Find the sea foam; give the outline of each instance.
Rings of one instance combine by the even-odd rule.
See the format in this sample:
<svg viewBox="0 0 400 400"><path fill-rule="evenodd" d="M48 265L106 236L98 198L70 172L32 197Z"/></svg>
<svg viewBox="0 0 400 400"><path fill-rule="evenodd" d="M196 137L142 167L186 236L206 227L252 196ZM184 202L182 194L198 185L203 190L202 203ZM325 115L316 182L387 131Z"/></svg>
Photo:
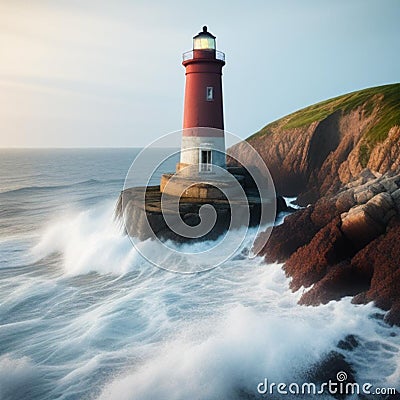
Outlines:
<svg viewBox="0 0 400 400"><path fill-rule="evenodd" d="M118 274L125 273L134 268L140 258L129 239L123 235L121 227L114 221L113 211L113 204L108 203L94 208L75 212L67 211L63 217L51 221L45 228L37 245L33 247L31 253L35 260L41 259L51 254L57 253L61 254L64 270L67 275L77 275L95 271L102 273L113 273Z"/></svg>
<svg viewBox="0 0 400 400"><path fill-rule="evenodd" d="M58 356L60 378L51 395L83 396L87 391L100 400L142 400L160 398L164 400L197 399L237 399L256 394L257 384L265 378L278 382L299 381L309 369L333 350L341 352L356 370L357 379L379 385L399 386L398 358L400 343L399 328L391 328L373 316L380 311L372 305L352 305L350 297L315 308L297 305L301 292L291 293L289 282L279 264L266 265L261 258L249 260L242 253L215 270L200 274L184 275L163 271L146 262L113 220L113 208L110 203L98 207L76 212L51 222L32 251L38 264L54 253L60 255L65 273L54 282L59 287L57 295L51 287L52 304L60 304L59 310L69 309L63 317L68 323L59 328L48 325L45 337L50 341L56 336L52 352ZM336 344L350 334L357 336L359 346L352 351L339 349ZM152 241L145 241L139 245L148 246L163 260L162 246ZM32 353L36 352L44 334L39 332L31 341ZM182 246L187 251L199 252L208 242ZM68 309L70 302L77 308Z"/></svg>

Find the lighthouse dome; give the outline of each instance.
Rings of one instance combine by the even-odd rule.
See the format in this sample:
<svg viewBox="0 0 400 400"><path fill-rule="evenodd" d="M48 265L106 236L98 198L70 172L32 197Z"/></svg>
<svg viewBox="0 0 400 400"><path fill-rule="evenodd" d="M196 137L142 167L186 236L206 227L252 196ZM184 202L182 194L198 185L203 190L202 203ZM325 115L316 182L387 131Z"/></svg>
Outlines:
<svg viewBox="0 0 400 400"><path fill-rule="evenodd" d="M216 48L216 37L209 32L207 30L207 26L204 26L202 32L198 33L197 35L193 37L193 50L215 50Z"/></svg>

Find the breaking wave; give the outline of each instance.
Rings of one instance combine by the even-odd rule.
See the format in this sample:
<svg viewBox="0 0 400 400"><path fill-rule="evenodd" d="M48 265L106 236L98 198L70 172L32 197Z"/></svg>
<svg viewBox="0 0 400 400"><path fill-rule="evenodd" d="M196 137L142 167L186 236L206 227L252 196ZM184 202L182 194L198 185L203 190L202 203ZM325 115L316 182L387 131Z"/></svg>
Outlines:
<svg viewBox="0 0 400 400"><path fill-rule="evenodd" d="M38 373L44 379L51 374L51 363L56 353L59 366L54 378L56 382L45 399L58 395L68 400L88 396L102 400L178 399L235 399L256 398L257 383L266 377L272 381L285 382L298 381L313 366L333 350L340 352L355 367L357 379L379 385L399 386L399 329L387 326L381 319L379 310L372 305L353 305L349 298L317 307L307 307L296 304L302 292L292 293L289 288L289 282L279 264L266 265L261 258L250 260L239 254L221 267L207 273L186 276L159 270L145 261L122 233L120 228L113 220L113 204L108 203L97 207L69 214L51 222L44 231L31 253L36 264L62 265L61 274L44 279L39 291L26 283L14 297L13 308L21 306L29 295L40 296L38 306L44 309L52 304L52 310L29 322L30 340L25 346L40 367ZM358 347L352 350L337 348L338 342L351 334L357 338ZM162 249L153 241L144 241L141 245L150 247L163 258ZM37 347L46 342L47 356ZM207 243L198 243L192 246L207 246ZM43 319L50 319L43 327Z"/></svg>

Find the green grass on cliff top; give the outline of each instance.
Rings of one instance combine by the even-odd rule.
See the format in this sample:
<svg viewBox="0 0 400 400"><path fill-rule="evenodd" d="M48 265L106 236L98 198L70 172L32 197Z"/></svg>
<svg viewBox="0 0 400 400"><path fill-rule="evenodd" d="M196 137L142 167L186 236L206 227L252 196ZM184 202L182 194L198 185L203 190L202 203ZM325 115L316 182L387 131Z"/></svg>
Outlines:
<svg viewBox="0 0 400 400"><path fill-rule="evenodd" d="M295 112L268 125L247 139L251 139L270 134L272 127L279 126L283 129L291 129L306 126L316 121L320 121L336 111L341 110L345 113L349 112L361 105L364 105L364 111L367 115L371 114L376 105L378 107L377 122L369 131L364 138L366 142L370 146L382 141L386 138L391 127L396 125L400 126L400 83L365 89L336 97L305 108Z"/></svg>

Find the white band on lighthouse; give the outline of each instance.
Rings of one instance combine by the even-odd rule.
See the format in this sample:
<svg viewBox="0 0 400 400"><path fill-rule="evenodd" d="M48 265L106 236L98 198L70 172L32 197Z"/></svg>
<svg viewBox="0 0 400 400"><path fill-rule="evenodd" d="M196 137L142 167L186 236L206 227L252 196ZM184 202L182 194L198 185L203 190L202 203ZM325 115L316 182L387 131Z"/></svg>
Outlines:
<svg viewBox="0 0 400 400"><path fill-rule="evenodd" d="M182 135L181 151L180 160L181 164L198 165L202 163L201 155L201 151L210 149L212 155L211 164L224 168L226 167L225 152L225 136L218 136L214 135L196 136L188 136ZM208 133L211 131L216 131L215 129L203 128Z"/></svg>

